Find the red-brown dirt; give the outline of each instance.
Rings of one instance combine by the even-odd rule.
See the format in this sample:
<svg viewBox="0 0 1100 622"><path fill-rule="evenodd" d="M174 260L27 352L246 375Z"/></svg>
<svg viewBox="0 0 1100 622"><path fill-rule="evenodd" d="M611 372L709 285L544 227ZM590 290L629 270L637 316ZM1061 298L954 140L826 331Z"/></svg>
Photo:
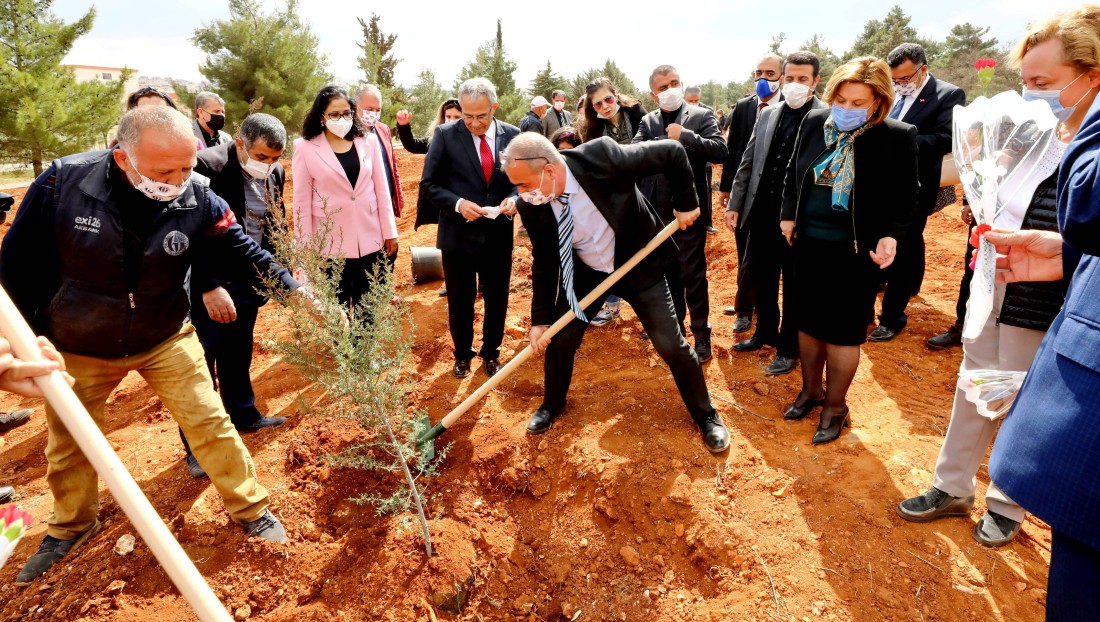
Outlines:
<svg viewBox="0 0 1100 622"><path fill-rule="evenodd" d="M323 456L362 436L354 421L308 413L303 406L321 395L258 344L253 375L261 410L289 418L283 427L244 438L290 536L285 546L250 540L231 522L209 482L187 476L175 423L137 375L127 378L107 406L106 434L131 472L230 611L259 620L699 620L1041 620L1051 539L1048 526L1029 518L1016 542L996 551L981 547L969 535L983 504L969 518L910 525L894 515L895 503L927 487L946 426L961 352L929 352L922 342L952 323L965 234L956 205L929 219L928 273L922 294L912 301L909 328L890 344L867 344L850 398L854 427L835 443L815 448L810 442L817 419L786 423L780 413L799 391L799 373L772 379L762 373L773 352L732 353L731 320L718 311L733 300L736 262L732 238L724 229L708 243L716 359L705 366L713 397L734 438L729 455L713 457L703 447L668 374L628 309L620 323L589 331L578 358L568 413L545 437L526 436L524 423L541 398L542 365L534 360L516 372L441 439L454 443L440 477L431 483L427 501L438 555L428 561L409 517L381 517L347 498L394 487L392 476L328 467ZM5 434L0 444L0 473L19 493L18 503L38 519L0 575L0 616L5 620L193 620L195 616L142 542L125 558L111 552L116 539L135 530L104 490L101 534L29 588L14 587L13 576L42 539L52 500L44 479L45 420L40 400L2 396L0 408L34 407L32 422ZM477 363L468 379L453 379L445 300L437 295L440 283L411 286L409 247L434 245L434 226L412 231L421 157L399 154L407 210L402 219L398 279L416 326L416 345L407 369L422 379L409 403L440 418L486 379ZM517 238L504 359L524 348L529 311L530 248L526 237ZM469 598L458 616L444 612L443 596L465 583ZM277 328L269 311L260 318L259 334ZM979 472L979 500L989 480Z"/></svg>

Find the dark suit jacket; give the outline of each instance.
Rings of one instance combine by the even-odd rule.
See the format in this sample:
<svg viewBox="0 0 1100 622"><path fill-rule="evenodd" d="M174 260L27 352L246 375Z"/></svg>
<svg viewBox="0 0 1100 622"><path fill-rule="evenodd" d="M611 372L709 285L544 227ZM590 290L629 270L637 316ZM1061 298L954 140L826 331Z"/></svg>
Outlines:
<svg viewBox="0 0 1100 622"><path fill-rule="evenodd" d="M735 105L734 109L727 114L730 119L727 138L727 158L724 163L719 188L721 192L730 192L739 165L746 149L760 111L759 106L759 97L754 94L741 99ZM778 94L782 101L782 93Z"/></svg>
<svg viewBox="0 0 1100 622"><path fill-rule="evenodd" d="M699 206L687 153L677 141L655 141L622 147L609 138L602 137L562 152L570 171L615 233L615 267L621 266L650 241L664 226L635 183L636 179L662 173L669 179L676 211L689 212ZM548 325L557 319L556 304L561 288L557 223L550 204L535 206L519 200L518 211L532 242L532 325ZM670 239L640 263L620 281L623 287L642 290L663 278L666 263L675 256L675 248Z"/></svg>
<svg viewBox="0 0 1100 622"><path fill-rule="evenodd" d="M918 194L916 128L901 122L887 119L862 134L855 140L855 179L848 210L858 246L857 252L865 254L876 249L880 238L891 237L900 242L911 227ZM804 184L814 183L806 180L814 161L825 151L824 124L830 115L830 109L810 110L803 122L796 143L795 153L788 167L783 189L782 220L795 220L797 232L799 211L803 200L802 191Z"/></svg>
<svg viewBox="0 0 1100 622"><path fill-rule="evenodd" d="M939 81L929 74L928 81L907 113L900 121L916 126L917 132L919 180L921 185L918 204L918 210L926 214L932 213L939 188L943 157L952 151L952 130L953 110L955 105L965 105L965 93L962 89L950 83Z"/></svg>
<svg viewBox="0 0 1100 622"><path fill-rule="evenodd" d="M687 152L694 175L694 182L700 206L706 204L711 193L706 170L708 163L722 163L727 157L726 144L717 126L717 120L712 110L683 103L674 122L684 126L679 141ZM674 199L667 179L664 174L647 177L639 181L639 187L657 210L661 217L667 221L671 219ZM636 143L668 138L663 122L662 113L659 109L644 115L632 142Z"/></svg>
<svg viewBox="0 0 1100 622"><path fill-rule="evenodd" d="M427 137L421 138L414 137L410 124L403 125L397 124L397 131L399 139L406 151L413 154L427 154L430 141Z"/></svg>
<svg viewBox="0 0 1100 622"><path fill-rule="evenodd" d="M544 132L543 122L533 110L526 113L521 119L519 126L520 130L524 132L529 131L535 132L543 134Z"/></svg>
<svg viewBox="0 0 1100 622"><path fill-rule="evenodd" d="M544 134L548 139L552 137L553 133L564 126L559 123L555 111L551 108L542 119ZM573 116L567 109L562 112L565 118L565 126L571 125L573 121Z"/></svg>
<svg viewBox="0 0 1100 622"><path fill-rule="evenodd" d="M988 464L991 478L1020 504L1056 529L1100 551L1100 532L1095 527L1100 518L1100 364L1100 176L1100 106L1094 105L1063 157L1058 184L1059 222L1068 257L1084 256L1076 268L1064 306L1040 346L1016 401L1001 427Z"/></svg>
<svg viewBox="0 0 1100 622"><path fill-rule="evenodd" d="M494 151L494 168L489 184L486 184L478 150L475 146L472 135L463 122L456 122L437 127L425 160L419 192L429 201L418 204L417 223L438 222L436 247L444 251L459 250L478 252L486 243L512 247L514 231L513 220L500 217L495 219L481 218L469 223L454 209L458 200L465 199L482 206L497 206L507 197L516 195L515 188L500 168L499 154L520 131L517 127L495 120L496 132Z"/></svg>

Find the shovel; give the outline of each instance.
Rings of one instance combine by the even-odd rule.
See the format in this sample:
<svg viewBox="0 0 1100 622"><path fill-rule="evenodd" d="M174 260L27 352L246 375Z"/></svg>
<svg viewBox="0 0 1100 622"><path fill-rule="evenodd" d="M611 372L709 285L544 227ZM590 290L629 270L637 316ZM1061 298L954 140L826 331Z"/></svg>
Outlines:
<svg viewBox="0 0 1100 622"><path fill-rule="evenodd" d="M415 423L413 432L419 454L425 462L430 462L435 456L434 440L446 431L469 409L525 362L534 354L533 346L529 345L434 426L431 425L430 418L426 415ZM610 288L668 238L679 228L679 221L673 220L660 231L650 242L616 270L580 301L580 308L586 308L602 297ZM573 310L569 310L544 332L543 336L547 339L552 337L573 320L576 316Z"/></svg>

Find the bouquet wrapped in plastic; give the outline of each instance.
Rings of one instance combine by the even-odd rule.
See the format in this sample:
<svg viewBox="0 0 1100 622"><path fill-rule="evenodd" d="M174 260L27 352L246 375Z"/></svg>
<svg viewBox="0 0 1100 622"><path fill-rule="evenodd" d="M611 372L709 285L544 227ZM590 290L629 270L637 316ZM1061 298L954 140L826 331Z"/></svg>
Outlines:
<svg viewBox="0 0 1100 622"><path fill-rule="evenodd" d="M31 515L19 509L14 504L0 508L0 568L2 568L14 550L23 534L33 521Z"/></svg>
<svg viewBox="0 0 1100 622"><path fill-rule="evenodd" d="M959 371L958 388L964 391L967 400L976 405L979 414L990 419L996 419L1006 414L1014 401L1025 378L1026 372L986 370Z"/></svg>
<svg viewBox="0 0 1100 622"><path fill-rule="evenodd" d="M970 297L962 334L964 339L973 340L980 334L993 307L996 270L996 255L994 247L980 235L992 228L994 221L1039 166L1054 137L1057 121L1048 104L1041 101L1025 101L1016 91L1005 91L990 98L980 97L967 106L955 106L953 121L953 153L960 180L973 213L978 235Z"/></svg>

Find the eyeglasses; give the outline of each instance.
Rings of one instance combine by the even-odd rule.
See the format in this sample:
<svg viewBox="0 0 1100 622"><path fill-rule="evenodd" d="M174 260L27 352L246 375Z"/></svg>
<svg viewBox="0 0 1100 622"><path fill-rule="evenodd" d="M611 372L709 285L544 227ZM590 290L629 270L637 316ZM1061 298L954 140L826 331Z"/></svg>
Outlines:
<svg viewBox="0 0 1100 622"><path fill-rule="evenodd" d="M334 112L332 113L327 113L324 115L327 119L335 121L341 119L349 120L353 118L353 113L349 110L341 113Z"/></svg>
<svg viewBox="0 0 1100 622"><path fill-rule="evenodd" d="M902 79L896 79L892 81L896 85L906 85L910 83L926 65L921 65L923 66L918 67L914 72L907 77Z"/></svg>
<svg viewBox="0 0 1100 622"><path fill-rule="evenodd" d="M548 157L542 156L520 157L514 157L507 155L505 151L498 152L499 160L503 163L511 161L523 161L536 160L541 159L549 161Z"/></svg>
<svg viewBox="0 0 1100 622"><path fill-rule="evenodd" d="M492 113L487 113L479 115L470 115L463 113L462 118L463 116L464 121L469 122L476 121L480 123L484 123L490 120L492 116Z"/></svg>
<svg viewBox="0 0 1100 622"><path fill-rule="evenodd" d="M602 100L595 101L591 102L593 107L597 112L605 107L609 107L616 102L616 96L612 94L613 95L609 95Z"/></svg>

